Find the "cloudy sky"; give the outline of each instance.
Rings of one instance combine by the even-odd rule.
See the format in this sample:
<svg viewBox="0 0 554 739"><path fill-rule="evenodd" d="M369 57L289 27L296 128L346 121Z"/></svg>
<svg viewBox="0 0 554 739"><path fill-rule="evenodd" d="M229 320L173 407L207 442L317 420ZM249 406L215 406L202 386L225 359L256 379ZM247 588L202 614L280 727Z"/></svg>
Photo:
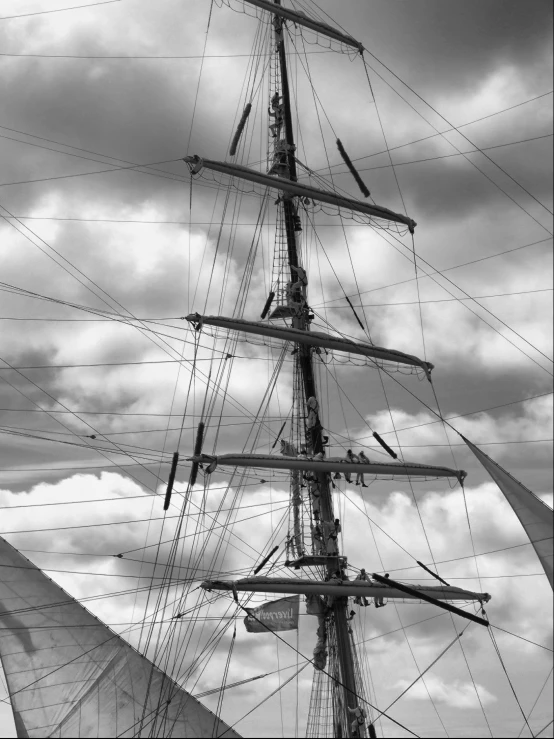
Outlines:
<svg viewBox="0 0 554 739"><path fill-rule="evenodd" d="M222 160L246 101L254 105L241 162L266 171L268 80L267 50L256 19L209 0L122 0L56 13L62 1L4 0L0 3L0 348L0 532L78 599L123 591L118 597L90 599L86 605L136 645L147 602L138 574L154 574L148 546L175 535L176 518L161 521L160 480L167 480L172 452L189 455L204 402L212 418L204 450L268 450L291 407L292 361L288 355L271 396L264 399L279 355L275 348L238 342L232 363L220 361L225 342L204 336L193 369L194 337L181 317L193 310L231 315L240 301L244 318L258 318L272 283L275 210L271 199L264 229L255 230L261 199L190 178L182 158L189 153ZM368 79L362 62L295 38L290 64L299 159L349 193L360 196L335 147L339 136L378 203L416 219L417 282L409 235L399 239L320 212L304 221L302 252L318 327L327 324L351 336L366 340L343 296L349 295L374 342L426 358L435 364L434 389L414 376L386 375L351 365L318 366L322 415L337 454L351 445L381 459L370 433L376 429L408 459L467 469L466 496L442 483L374 483L364 494L348 484L337 490L336 507L343 522L343 547L353 567L395 571L407 581L426 581L414 559L432 564L454 585L492 593L488 616L506 632L495 632L508 673L534 732L551 719L551 590L515 516L455 432L435 423L437 407L462 432L551 505L552 426L552 7L546 0L443 3L439 0L318 0L293 4L311 14L324 12L365 45ZM390 713L421 736L491 736L518 736L525 723L487 633L473 625L427 676ZM219 473L192 495L179 558L205 572L248 573L273 544L283 544L287 531L287 484L282 476L238 480ZM375 705L384 710L455 637L453 622L430 606L393 606L354 617L355 637L371 671ZM302 615L299 634L285 635L290 647L268 635L246 635L240 619L227 682L292 667L227 693L222 718L236 723L300 667L316 643L314 620ZM312 676L310 668L235 727L244 736L292 736L307 719ZM233 628L226 630L205 670L193 673L186 687L197 693L219 687ZM192 637L191 650L198 650L233 609L228 602L200 609L206 632ZM16 736L6 702L0 703L0 735ZM237 520L230 534L198 534L215 523ZM176 491L185 491L189 470L184 462L177 474ZM408 736L390 723L383 722L384 736ZM208 373L226 392L225 402L207 383ZM204 699L215 710L218 696Z"/></svg>

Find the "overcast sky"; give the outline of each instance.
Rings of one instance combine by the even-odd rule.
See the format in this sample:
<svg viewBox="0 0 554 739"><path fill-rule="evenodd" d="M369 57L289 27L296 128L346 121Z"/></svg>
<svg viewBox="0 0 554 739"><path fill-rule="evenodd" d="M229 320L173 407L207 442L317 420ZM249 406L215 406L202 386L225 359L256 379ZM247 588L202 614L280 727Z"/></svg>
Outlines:
<svg viewBox="0 0 554 739"><path fill-rule="evenodd" d="M446 2L439 0L318 0L318 6L365 46L370 83L360 60L329 52L291 58L299 159L315 171L334 165L334 185L360 197L335 148L339 136L379 204L414 217L419 281L415 282L410 236L395 241L351 222L316 213L319 242L305 225L302 251L317 319L361 340L365 338L343 297L349 294L374 341L433 361L436 398L427 382L400 375L382 379L375 371L347 366L318 370L323 420L337 452L357 445L380 459L369 428L402 447L404 459L464 467L470 530L462 493L440 482L414 484L419 512L408 484L376 483L363 493L349 485L338 490L335 505L343 523L343 548L353 566L382 571L465 557L436 567L453 585L491 592L490 621L541 646L496 631L498 644L524 712L529 713L551 671L551 590L517 520L497 489L464 446L456 434L435 423L437 404L453 425L552 506L552 6L547 0ZM210 18L210 0L124 0L55 13L62 1L3 0L0 4L0 358L0 532L77 598L135 587L139 564L104 556L136 549L139 560L161 533L161 524L120 523L162 516L155 475L166 480L185 408L182 459L191 452L209 365L199 361L194 384L189 363L179 370L178 357L193 358L193 337L180 318L192 310L232 315L246 270L261 201L232 196L229 206L205 179L191 183L183 157L190 153L221 160L253 86L252 147L242 161L265 171L267 80L259 83L265 56L251 78L250 56L259 23L215 1ZM421 736L491 736L517 736L524 722L486 631L473 624L458 645L390 713ZM377 706L383 710L455 637L447 615L403 631L401 627L438 614L432 606L392 606L354 617L355 635L369 661ZM289 487L281 476L262 486L252 477L240 495L222 489L229 477L215 474L205 500L199 487L188 510L240 504L237 519L260 515L235 527L223 562L211 540L199 567L251 572L273 534L280 545L287 530L279 527ZM241 451L274 369L276 350L239 342L217 443L218 451ZM248 635L239 622L228 683L298 663L296 651L268 635ZM296 681L235 727L244 736L293 736L295 731ZM269 227L261 235L243 315L256 321L270 290L274 235ZM291 669L226 694L222 718L235 723L291 674ZM258 440L257 451L267 451L291 405L292 362L286 361L268 406L272 420ZM88 607L119 631L140 620L145 599L132 595L88 602ZM228 632L201 677L187 686L195 693L219 686L230 643ZM299 634L284 637L308 657L315 645L315 620L303 615ZM529 720L536 732L551 720L552 675ZM307 667L298 680L300 732L307 716L313 671ZM159 321L132 326L97 317L100 310ZM0 735L15 736L10 709L0 702ZM425 582L420 569L403 569L398 577ZM178 471L176 490L186 489L188 468ZM222 219L241 223L235 232L217 228ZM385 736L408 735L384 723ZM166 521L162 533L171 539L175 521ZM216 604L208 615L222 617L226 608ZM215 428L208 433L207 446L215 448ZM89 307L90 312L39 297ZM476 560L471 554L505 550ZM308 0L294 7L314 12ZM369 525L367 515L392 537ZM182 564L193 555L185 543ZM83 444L113 450L105 455ZM190 515L187 532L199 521Z"/></svg>

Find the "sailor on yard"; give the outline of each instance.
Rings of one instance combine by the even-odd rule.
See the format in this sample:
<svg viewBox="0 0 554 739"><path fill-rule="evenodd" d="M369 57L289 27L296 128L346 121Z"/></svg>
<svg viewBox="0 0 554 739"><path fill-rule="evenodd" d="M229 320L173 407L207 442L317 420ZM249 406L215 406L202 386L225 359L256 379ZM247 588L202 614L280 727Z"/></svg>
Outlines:
<svg viewBox="0 0 554 739"><path fill-rule="evenodd" d="M379 596L374 598L374 603L376 608L382 607L386 605L383 601L383 596ZM389 578L389 574L387 572L384 576L385 578Z"/></svg>
<svg viewBox="0 0 554 739"><path fill-rule="evenodd" d="M356 596L354 603L358 605L362 605L365 607L369 606L369 602L365 596ZM362 568L359 573L355 579L355 581L364 581L369 582L369 578L364 568Z"/></svg>
<svg viewBox="0 0 554 739"><path fill-rule="evenodd" d="M359 459L356 455L355 456L350 448L347 451L346 457L344 461L350 463L359 463ZM345 472L344 474L345 480L349 483L351 483L351 472Z"/></svg>
<svg viewBox="0 0 554 739"><path fill-rule="evenodd" d="M291 443L283 439L282 438L280 442L281 448L281 454L287 456L297 456L298 454L296 447Z"/></svg>
<svg viewBox="0 0 554 739"><path fill-rule="evenodd" d="M364 464L368 464L370 461L362 450L358 455L358 461ZM369 487L365 483L364 477L363 473L357 473L356 485L359 485L361 481L362 487Z"/></svg>

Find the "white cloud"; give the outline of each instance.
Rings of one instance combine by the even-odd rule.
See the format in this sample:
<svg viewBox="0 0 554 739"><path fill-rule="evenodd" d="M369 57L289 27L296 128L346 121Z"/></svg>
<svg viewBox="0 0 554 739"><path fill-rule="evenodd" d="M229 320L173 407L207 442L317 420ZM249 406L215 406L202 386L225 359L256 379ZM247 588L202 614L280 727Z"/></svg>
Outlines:
<svg viewBox="0 0 554 739"><path fill-rule="evenodd" d="M549 454L549 444L517 444L531 440L552 439L553 401L551 396L545 396L511 408L501 409L499 419L486 412L464 417L454 418L451 422L452 426L474 443L483 446L484 451L499 459L520 454L518 447L523 447L527 456L538 455L542 457ZM398 443L403 447L404 457L409 460L435 458L441 449L448 451L448 444L461 445L463 440L447 425L443 426L434 415L426 411L410 413L393 407L367 416L368 426L377 430L389 444L396 447ZM356 436L361 443L380 449L365 428ZM393 430L398 432L398 441ZM452 466L451 456L448 465ZM466 453L465 445L461 450ZM512 444L501 442L517 442Z"/></svg>
<svg viewBox="0 0 554 739"><path fill-rule="evenodd" d="M472 683L459 681L447 682L436 676L430 675L425 677L425 685L420 682L416 683L407 694L405 698L421 701L429 701L429 693L434 701L459 709L480 709L479 699L482 705L486 706L497 701L497 698L484 687L476 683L475 688ZM410 683L404 679L396 683L399 689L404 690Z"/></svg>

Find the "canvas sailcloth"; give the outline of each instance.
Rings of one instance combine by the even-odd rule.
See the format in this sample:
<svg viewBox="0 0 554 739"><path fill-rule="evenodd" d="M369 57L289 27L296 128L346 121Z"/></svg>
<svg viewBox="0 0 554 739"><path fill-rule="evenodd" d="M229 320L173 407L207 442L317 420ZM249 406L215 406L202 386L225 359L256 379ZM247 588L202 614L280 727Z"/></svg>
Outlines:
<svg viewBox="0 0 554 739"><path fill-rule="evenodd" d="M144 736L167 737L225 737L229 739L240 736L89 612L2 538L0 538L0 658L8 686L18 737L137 737Z"/></svg>
<svg viewBox="0 0 554 739"><path fill-rule="evenodd" d="M466 438L462 436L462 438L496 483L504 495L519 519L529 538L542 565L550 584L554 589L553 578L553 535L554 531L553 520L553 511L531 491Z"/></svg>

